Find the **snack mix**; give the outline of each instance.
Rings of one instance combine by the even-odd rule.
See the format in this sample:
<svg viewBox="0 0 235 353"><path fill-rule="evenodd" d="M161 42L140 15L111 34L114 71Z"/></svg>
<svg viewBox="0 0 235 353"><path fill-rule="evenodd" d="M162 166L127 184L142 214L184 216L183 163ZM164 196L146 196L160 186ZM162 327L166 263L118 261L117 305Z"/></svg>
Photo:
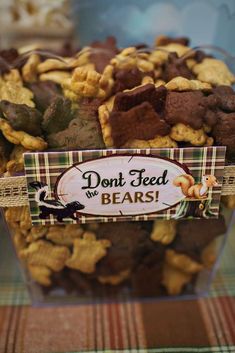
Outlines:
<svg viewBox="0 0 235 353"><path fill-rule="evenodd" d="M225 63L201 51L189 49L189 39L160 36L156 40L156 49L152 50L144 45L122 49L117 47L115 38L109 37L103 42L93 42L90 46L73 55L66 55L61 59L33 53L23 60L16 49L0 51L0 141L1 175L8 176L23 173L23 152L30 151L118 148L154 148L223 145L227 146L227 160L233 162L235 154L235 92L232 87L235 77ZM56 288L62 288L69 293L77 292L81 294L103 293L104 288L114 292L120 290L125 285L131 287L135 296L177 295L193 288L197 276L201 271L212 267L216 259L216 238L226 232L225 219L221 216L217 219L159 220L152 222L129 222L77 225L31 226L28 206L5 209L5 217L12 231L15 246L32 279L41 285L46 293ZM235 208L234 196L226 196L223 201L229 208Z"/></svg>

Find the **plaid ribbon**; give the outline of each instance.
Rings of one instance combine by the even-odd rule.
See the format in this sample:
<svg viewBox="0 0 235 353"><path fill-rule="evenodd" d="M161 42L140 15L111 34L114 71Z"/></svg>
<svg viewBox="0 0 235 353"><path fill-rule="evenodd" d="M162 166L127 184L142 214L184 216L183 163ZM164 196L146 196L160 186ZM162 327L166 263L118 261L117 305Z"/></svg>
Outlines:
<svg viewBox="0 0 235 353"><path fill-rule="evenodd" d="M197 147L193 148L189 148L148 149L104 150L74 151L27 153L24 155L25 159L25 170L28 186L30 182L39 181L48 185L50 193L49 198L54 198L54 190L57 179L64 171L73 165L79 163L100 158L101 157L116 155L141 155L161 157L176 161L183 165L187 166L194 178L196 183L200 182L204 174L211 174L215 176L218 182L219 186L209 190L208 197L210 201L210 216L218 217L220 199L223 179L223 175L225 163L225 147ZM112 217L92 216L85 215L80 216L80 223L97 222L102 222L131 221L140 221L153 220L157 218L161 218L170 219L176 214L179 206L181 207L182 214L185 214L185 208L189 203L184 201L183 211L181 204L170 208L170 209L147 215L135 216ZM41 220L39 217L40 210L35 200L35 190L29 187L29 199L32 221L33 224L57 224L56 218L51 215L47 220ZM65 217L64 223L76 223L78 222Z"/></svg>

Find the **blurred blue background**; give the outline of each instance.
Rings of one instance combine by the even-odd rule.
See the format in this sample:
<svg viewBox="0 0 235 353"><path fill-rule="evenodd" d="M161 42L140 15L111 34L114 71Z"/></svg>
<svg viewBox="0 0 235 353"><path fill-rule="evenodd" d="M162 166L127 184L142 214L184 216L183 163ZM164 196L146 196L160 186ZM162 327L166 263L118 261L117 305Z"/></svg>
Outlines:
<svg viewBox="0 0 235 353"><path fill-rule="evenodd" d="M235 41L234 37L235 27L235 0L73 0L73 14L75 21L77 34L80 39L80 44L83 45L89 44L93 39L103 39L109 35L115 35L118 39L119 46L124 46L144 42L153 45L154 38L159 34L163 33L172 36L186 36L190 37L192 46L196 46L202 44L215 44L225 49L229 52L235 54Z"/></svg>

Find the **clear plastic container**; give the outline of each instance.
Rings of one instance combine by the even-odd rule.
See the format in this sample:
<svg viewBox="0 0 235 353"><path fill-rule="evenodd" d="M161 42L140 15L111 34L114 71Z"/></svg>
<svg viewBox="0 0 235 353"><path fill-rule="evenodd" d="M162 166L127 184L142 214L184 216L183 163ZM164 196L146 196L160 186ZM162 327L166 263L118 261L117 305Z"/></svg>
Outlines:
<svg viewBox="0 0 235 353"><path fill-rule="evenodd" d="M11 235L25 282L28 288L33 304L78 304L105 301L137 299L184 299L207 295L217 269L228 236L234 232L235 213L224 209L222 213L224 221L212 220L180 220L173 224L172 221L156 221L154 236L154 222L139 222L59 226L42 227L38 226L31 227L27 207L5 210L6 228ZM80 270L75 269L68 260L68 252L73 253L73 240L84 238L84 233L86 238L93 233L100 242L110 240L112 244L106 255L97 262L94 269L87 272L86 266L91 266L89 259L89 252L85 252L88 259L88 264L77 264ZM164 240L164 245L159 241L154 241L159 234L159 230L170 238ZM168 243L172 237L172 229L176 229L174 240Z"/></svg>
<svg viewBox="0 0 235 353"><path fill-rule="evenodd" d="M227 237L232 231L234 220L232 212L221 210L224 215L217 219L174 220L170 221L113 223L78 225L62 225L31 227L28 206L5 209L4 216L9 227L26 281L33 299L33 303L75 303L93 302L99 300L123 300L139 298L168 298L189 297L206 294L215 273ZM102 49L102 45L96 43L91 51L85 49L71 60L49 54L51 61L45 65L49 53L31 52L17 59L24 74L25 85L36 93L33 98L28 97L30 104L36 102L37 108L45 113L52 100L54 94L61 96L61 80L63 75L63 94L72 101L67 108L62 103L63 114L59 121L62 126L65 118L70 119L68 112L78 114L77 118L86 121L87 127L93 121L96 125L83 130L90 135L88 141L74 139L84 127L76 124L68 127L77 128L76 135L71 129L64 140L59 130L54 133L55 124L50 124L50 120L45 119L43 127L50 150L98 148L105 148L95 112L101 102L89 97L76 105L76 92L71 89L71 74L76 66L85 66L89 72L92 63L86 58L91 54L109 60L109 52ZM86 23L86 35L81 42L85 43L95 38L102 23L108 35L114 31L106 24L107 18L103 13L108 1L98 1L80 2L83 8L78 12ZM132 63L138 61L144 73L144 78L140 75L139 82L127 88L131 89L142 84L153 83L153 78L145 68L149 53L156 52L157 48L144 48L131 54L117 63L123 68L128 60ZM6 165L8 176L23 174L22 150L14 148L15 153L11 154L10 160L3 161ZM127 28L123 27L123 34L117 26L114 34L119 34L121 44L140 42L152 37L140 25L138 38L130 35ZM127 4L131 7L127 12L123 1L123 9L130 18L123 22L134 28L136 10L132 12L137 2L131 1ZM233 71L234 60L232 56L221 50L219 52ZM29 73L22 69L26 60L34 55L30 66L34 71ZM94 26L95 33L88 31L88 19ZM112 55L116 55L115 43L111 39ZM37 84L40 80L40 102L38 98ZM17 76L13 86L21 88ZM199 42L195 40L193 45L205 43L205 38ZM216 48L205 46L205 50L214 51ZM199 2L211 8L213 3ZM152 11L153 1L149 1L150 8L146 12ZM98 6L96 11L91 12L91 6ZM168 13L171 13L172 5L167 5ZM95 15L97 23L91 18L91 14ZM185 53L188 59L193 52ZM85 144L81 146L75 144L81 141ZM175 33L174 29L169 29L168 33ZM26 126L28 134L32 126ZM114 10L106 9L116 16ZM168 55L167 50L161 49L164 54ZM182 30L179 34L190 33ZM37 55L41 56L39 65ZM164 7L163 2L156 2ZM100 38L106 33L102 31ZM141 1L140 9L144 7ZM86 10L86 16L81 14ZM164 30L161 26L159 33ZM14 67L14 60L10 67ZM80 21L81 28L84 23ZM52 83L48 84L51 77ZM94 145L89 145L90 140ZM23 153L28 148L24 147ZM118 3L112 2L112 6ZM45 79L47 84L43 86ZM82 256L78 255L82 250ZM154 16L154 21L158 22Z"/></svg>

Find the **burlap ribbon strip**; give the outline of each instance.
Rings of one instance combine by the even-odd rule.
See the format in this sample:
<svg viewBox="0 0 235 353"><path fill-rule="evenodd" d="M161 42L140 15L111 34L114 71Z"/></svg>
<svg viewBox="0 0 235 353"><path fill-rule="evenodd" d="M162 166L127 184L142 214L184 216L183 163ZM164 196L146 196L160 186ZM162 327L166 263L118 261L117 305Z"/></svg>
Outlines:
<svg viewBox="0 0 235 353"><path fill-rule="evenodd" d="M28 205L28 201L27 184L25 176L18 176L14 177L10 177L0 178L0 207L8 207L21 206ZM235 195L235 165L230 166L226 166L224 171L222 191L222 195Z"/></svg>
<svg viewBox="0 0 235 353"><path fill-rule="evenodd" d="M11 207L29 205L28 198L27 186L26 177L24 176L18 176L16 177L10 177L0 178L0 207Z"/></svg>
<svg viewBox="0 0 235 353"><path fill-rule="evenodd" d="M228 195L235 195L235 165L231 165L229 166L225 166L223 178L222 194L223 196Z"/></svg>

